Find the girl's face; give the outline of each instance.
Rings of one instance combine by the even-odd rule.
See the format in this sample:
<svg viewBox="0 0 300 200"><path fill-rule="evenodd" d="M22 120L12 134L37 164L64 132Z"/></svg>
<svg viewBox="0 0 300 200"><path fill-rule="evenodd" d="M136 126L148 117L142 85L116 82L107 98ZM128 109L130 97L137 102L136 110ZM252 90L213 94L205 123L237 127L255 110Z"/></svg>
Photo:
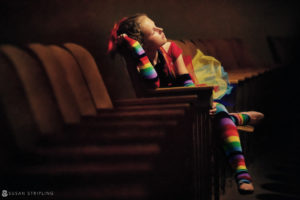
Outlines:
<svg viewBox="0 0 300 200"><path fill-rule="evenodd" d="M157 49L167 42L167 38L166 38L162 28L156 26L154 22L149 18L146 16L141 16L139 20L141 30L144 35L143 47L146 48L151 48Z"/></svg>

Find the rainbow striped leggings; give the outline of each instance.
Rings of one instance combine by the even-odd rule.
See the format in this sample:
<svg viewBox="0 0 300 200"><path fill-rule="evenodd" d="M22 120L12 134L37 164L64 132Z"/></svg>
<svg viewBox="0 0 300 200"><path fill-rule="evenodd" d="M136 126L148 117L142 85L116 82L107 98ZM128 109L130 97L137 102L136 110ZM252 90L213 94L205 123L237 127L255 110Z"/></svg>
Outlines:
<svg viewBox="0 0 300 200"><path fill-rule="evenodd" d="M220 132L223 143L223 147L227 158L231 166L235 173L235 178L238 184L247 183L253 182L248 172L245 162L245 160L242 149L239 134L236 125L238 124L238 120L234 116L229 114L225 106L217 102L216 107L215 122L217 126L217 130Z"/></svg>

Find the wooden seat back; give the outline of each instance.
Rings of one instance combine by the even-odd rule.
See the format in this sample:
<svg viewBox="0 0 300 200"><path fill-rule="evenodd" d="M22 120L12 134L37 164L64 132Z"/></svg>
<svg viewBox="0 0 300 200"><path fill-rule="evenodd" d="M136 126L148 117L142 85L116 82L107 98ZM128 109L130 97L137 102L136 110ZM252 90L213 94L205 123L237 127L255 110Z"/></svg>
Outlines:
<svg viewBox="0 0 300 200"><path fill-rule="evenodd" d="M49 48L40 44L30 44L29 47L37 57L41 63L49 79L51 85L53 89L54 94L65 123L68 124L78 123L80 120L80 115L79 108L75 100L75 97L67 80L64 71L62 70L61 63L57 60L55 56Z"/></svg>
<svg viewBox="0 0 300 200"><path fill-rule="evenodd" d="M48 79L45 72L40 65L40 63L29 54L25 51L19 48L10 45L6 45L0 48L9 58L13 64L13 66L17 72L16 76L22 81L20 87L24 88L25 95L33 114L35 122L38 126L41 133L52 133L56 131L61 130L62 126L63 119L58 107L57 103ZM18 114L25 113L26 112L21 112ZM5 84L8 86L11 84Z"/></svg>
<svg viewBox="0 0 300 200"><path fill-rule="evenodd" d="M4 56L1 56L1 74L0 72L1 80L1 101L4 105L3 106L12 131L19 147L25 149L32 148L39 134L45 135L62 129L62 117L59 111L45 73L39 65L39 63L26 52L21 49L11 45L3 45L0 49Z"/></svg>
<svg viewBox="0 0 300 200"><path fill-rule="evenodd" d="M70 53L70 52L63 48L56 45L52 45L47 47L50 48L52 52L60 63L58 66L62 68L61 70L65 72L66 78L71 88L78 106L79 106L80 115L83 116L94 116L98 113L97 112L93 99L86 82L83 76L80 68L77 62L74 58Z"/></svg>
<svg viewBox="0 0 300 200"><path fill-rule="evenodd" d="M295 37L271 36L267 36L267 39L268 45L272 55L274 63L278 65L285 65L287 66L291 64L295 64L297 62L298 54L299 42L300 44L299 38Z"/></svg>
<svg viewBox="0 0 300 200"><path fill-rule="evenodd" d="M97 66L97 65L92 55L84 48L76 44L71 43L67 43L63 45L66 49L70 51L79 65L83 75L88 85L93 98L97 109L109 109L113 108L113 105L105 85Z"/></svg>
<svg viewBox="0 0 300 200"><path fill-rule="evenodd" d="M203 54L208 56L212 56L219 60L226 71L249 69L255 69L263 67L255 63L256 62L253 56L246 48L242 40L237 38L232 38L228 39L204 39L184 40L181 46L185 54L185 48L191 49L191 47L199 49ZM191 41L195 45L193 46L189 45Z"/></svg>

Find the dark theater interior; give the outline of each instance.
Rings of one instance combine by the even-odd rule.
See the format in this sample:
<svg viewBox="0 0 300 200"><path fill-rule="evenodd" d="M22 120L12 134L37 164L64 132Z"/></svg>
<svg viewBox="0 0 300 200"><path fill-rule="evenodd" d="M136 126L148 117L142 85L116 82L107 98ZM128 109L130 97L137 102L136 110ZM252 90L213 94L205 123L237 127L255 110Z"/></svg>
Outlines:
<svg viewBox="0 0 300 200"><path fill-rule="evenodd" d="M1 0L0 5L0 118L1 129L0 150L0 184L1 198L8 199L158 200L300 200L299 184L300 176L299 142L300 138L299 121L299 81L300 74L298 58L300 16L297 0L151 0L51 0L47 1L29 0ZM212 104L214 85L204 85L193 87L181 87L145 89L138 83L136 65L131 56L117 55L113 58L107 54L108 41L114 24L124 17L144 12L163 30L169 40L177 44L183 51L183 56L194 58L199 49L204 55L218 59L228 76L228 81L233 88L230 94L224 96L222 100L229 112L258 111L264 113L264 119L258 124L237 126L247 166L253 180L254 192L250 194L239 194L234 176L222 147L214 116L209 114ZM192 76L193 68L187 68Z"/></svg>

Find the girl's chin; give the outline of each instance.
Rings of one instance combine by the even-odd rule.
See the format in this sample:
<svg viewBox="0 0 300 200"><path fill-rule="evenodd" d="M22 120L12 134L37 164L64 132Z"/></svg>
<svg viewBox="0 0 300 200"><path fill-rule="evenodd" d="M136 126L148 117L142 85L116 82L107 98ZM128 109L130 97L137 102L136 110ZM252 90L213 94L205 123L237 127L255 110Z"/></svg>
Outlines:
<svg viewBox="0 0 300 200"><path fill-rule="evenodd" d="M167 39L165 38L162 42L161 46L167 43Z"/></svg>
<svg viewBox="0 0 300 200"><path fill-rule="evenodd" d="M144 46L144 48L149 49L158 49L162 46L167 43L167 40L165 40L163 41L157 42L154 44L146 46Z"/></svg>

